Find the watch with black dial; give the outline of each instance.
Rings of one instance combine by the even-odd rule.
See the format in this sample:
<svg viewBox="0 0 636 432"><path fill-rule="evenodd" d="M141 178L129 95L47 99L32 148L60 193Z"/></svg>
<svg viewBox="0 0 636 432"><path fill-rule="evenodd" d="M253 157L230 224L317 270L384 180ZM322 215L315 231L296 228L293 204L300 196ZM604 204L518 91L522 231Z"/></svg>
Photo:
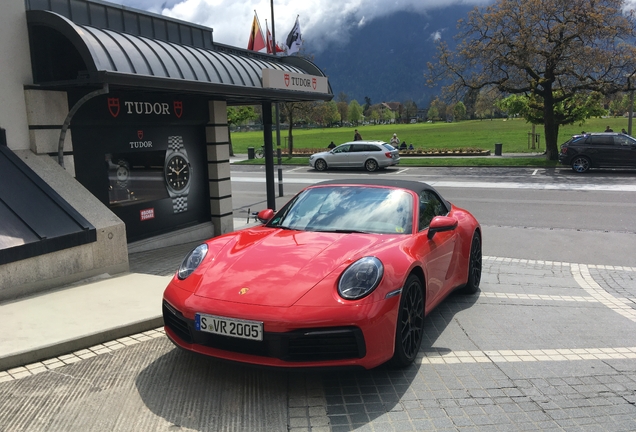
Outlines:
<svg viewBox="0 0 636 432"><path fill-rule="evenodd" d="M130 175L130 167L128 163L124 160L119 160L117 164L116 173L116 183L118 187L123 189L127 188Z"/></svg>
<svg viewBox="0 0 636 432"><path fill-rule="evenodd" d="M186 150L183 144L183 138L180 136L172 136L168 138L168 148L166 152L164 171L167 190L172 200L174 213L178 213L187 211L187 198L191 182L191 177L192 169L189 162Z"/></svg>

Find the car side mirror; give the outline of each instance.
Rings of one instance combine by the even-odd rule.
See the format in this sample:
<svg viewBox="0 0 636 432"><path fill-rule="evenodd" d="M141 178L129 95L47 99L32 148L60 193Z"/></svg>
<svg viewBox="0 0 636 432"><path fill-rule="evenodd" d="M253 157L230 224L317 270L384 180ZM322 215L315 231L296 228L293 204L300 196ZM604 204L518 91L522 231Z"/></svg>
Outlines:
<svg viewBox="0 0 636 432"><path fill-rule="evenodd" d="M271 209L263 209L265 210L261 210L257 215L257 218L260 222L264 224L268 222L272 219L274 215L274 211Z"/></svg>
<svg viewBox="0 0 636 432"><path fill-rule="evenodd" d="M458 225L458 220L454 218L445 216L437 216L432 219L429 226L427 235L428 239L432 239L436 232L440 232L454 230Z"/></svg>

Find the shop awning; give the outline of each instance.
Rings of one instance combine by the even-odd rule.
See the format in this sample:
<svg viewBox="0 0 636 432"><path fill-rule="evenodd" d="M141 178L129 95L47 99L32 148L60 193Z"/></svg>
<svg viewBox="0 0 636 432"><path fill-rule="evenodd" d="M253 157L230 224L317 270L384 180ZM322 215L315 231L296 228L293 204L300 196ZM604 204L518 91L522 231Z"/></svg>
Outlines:
<svg viewBox="0 0 636 432"><path fill-rule="evenodd" d="M328 93L321 93L263 88L262 69L272 69L299 74L325 76L319 68L308 60L296 56L278 57L213 43L211 29L114 5L85 1L68 2L68 8L58 7L56 11L37 9L36 1L30 0L27 4L27 17L35 84L48 88L62 88L74 86L100 86L106 83L112 88L129 88L199 94L226 101L231 105L283 101L331 100L333 96L330 86Z"/></svg>
<svg viewBox="0 0 636 432"><path fill-rule="evenodd" d="M0 181L0 239L0 265L96 241L96 229L63 199L6 146L0 145L0 170L3 174L3 181Z"/></svg>

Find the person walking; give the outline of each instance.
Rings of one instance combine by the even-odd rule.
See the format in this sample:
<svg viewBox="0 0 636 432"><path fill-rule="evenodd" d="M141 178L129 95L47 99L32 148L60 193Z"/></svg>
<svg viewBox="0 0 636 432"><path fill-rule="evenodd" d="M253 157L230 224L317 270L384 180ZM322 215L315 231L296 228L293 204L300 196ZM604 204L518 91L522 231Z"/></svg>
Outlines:
<svg viewBox="0 0 636 432"><path fill-rule="evenodd" d="M355 130L354 137L354 141L358 141L362 140L362 138L360 134L356 128Z"/></svg>
<svg viewBox="0 0 636 432"><path fill-rule="evenodd" d="M400 144L400 141L396 133L394 133L392 139L391 137L390 143L393 147L398 148Z"/></svg>

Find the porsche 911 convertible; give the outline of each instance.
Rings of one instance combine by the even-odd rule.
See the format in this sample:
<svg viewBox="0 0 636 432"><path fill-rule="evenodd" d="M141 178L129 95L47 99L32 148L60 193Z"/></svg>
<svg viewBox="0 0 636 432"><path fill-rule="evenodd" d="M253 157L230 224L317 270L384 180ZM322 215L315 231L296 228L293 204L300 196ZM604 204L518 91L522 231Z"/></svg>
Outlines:
<svg viewBox="0 0 636 432"><path fill-rule="evenodd" d="M188 253L164 293L163 312L166 334L179 348L222 359L268 366L297 367L360 366L369 369L388 362L398 367L408 366L416 358L423 338L425 316L455 289L471 294L477 292L481 277L481 226L470 213L447 202L434 188L422 182L391 180L341 180L323 182L305 188L277 212L267 208L258 213L260 224L207 240Z"/></svg>

